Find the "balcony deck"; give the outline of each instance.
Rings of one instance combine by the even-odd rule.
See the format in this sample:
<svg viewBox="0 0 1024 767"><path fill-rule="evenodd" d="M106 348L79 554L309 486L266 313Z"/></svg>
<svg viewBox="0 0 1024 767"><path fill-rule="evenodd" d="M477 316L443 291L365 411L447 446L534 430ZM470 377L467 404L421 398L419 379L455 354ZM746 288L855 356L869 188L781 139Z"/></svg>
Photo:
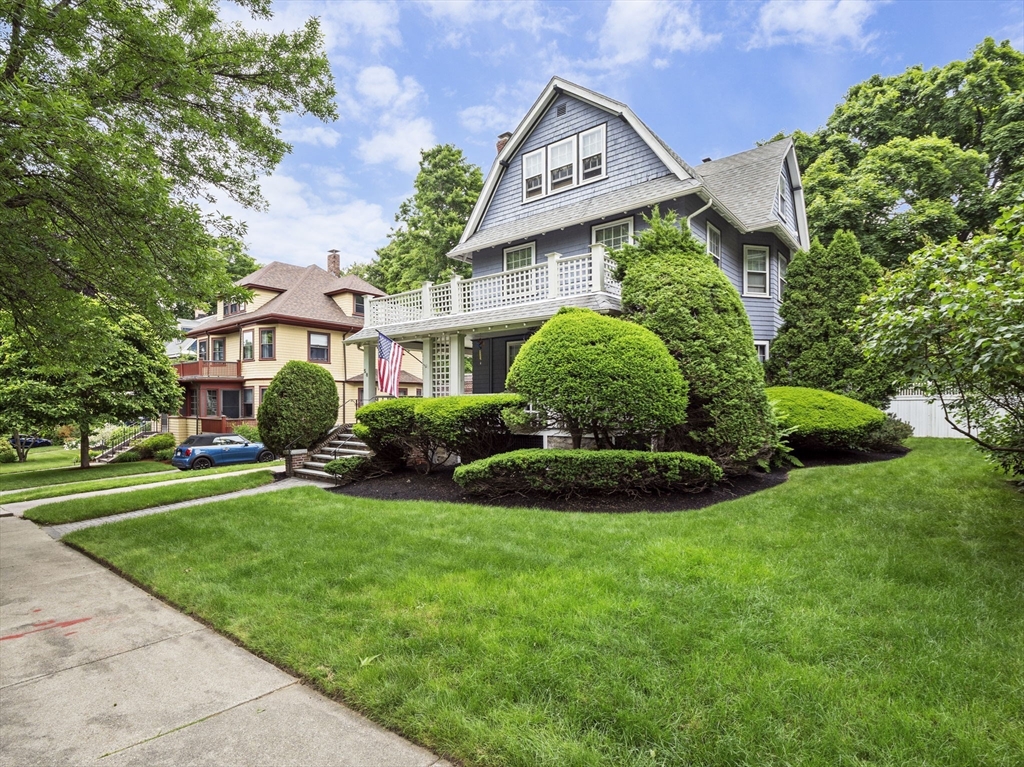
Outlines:
<svg viewBox="0 0 1024 767"><path fill-rule="evenodd" d="M611 278L615 265L602 246L596 245L589 254L564 258L550 253L546 262L500 273L467 279L453 277L451 282L425 285L420 289L373 299L367 303L366 325L362 331L347 339L345 343L364 342L375 337L378 329L393 337L470 328L479 328L519 321L528 322L542 321L551 316L562 306L583 306L600 311L617 311L620 307L620 284Z"/></svg>
<svg viewBox="0 0 1024 767"><path fill-rule="evenodd" d="M213 378L234 378L241 379L241 361L218 361L194 360L174 363L179 379L193 379L197 380Z"/></svg>

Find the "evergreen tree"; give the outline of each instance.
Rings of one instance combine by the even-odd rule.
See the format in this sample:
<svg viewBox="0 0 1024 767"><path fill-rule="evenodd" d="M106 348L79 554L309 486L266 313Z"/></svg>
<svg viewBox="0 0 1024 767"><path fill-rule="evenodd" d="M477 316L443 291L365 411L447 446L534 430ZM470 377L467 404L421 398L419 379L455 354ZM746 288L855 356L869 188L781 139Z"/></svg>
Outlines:
<svg viewBox="0 0 1024 767"><path fill-rule="evenodd" d="M880 267L871 257L863 256L856 237L848 231L840 231L827 248L816 239L808 252L797 253L788 268L786 289L780 311L784 324L772 345L766 368L771 385L804 387L828 390L883 408L892 394L892 377L886 369L867 363L858 347L857 333L850 324L861 298L872 290L881 273Z"/></svg>

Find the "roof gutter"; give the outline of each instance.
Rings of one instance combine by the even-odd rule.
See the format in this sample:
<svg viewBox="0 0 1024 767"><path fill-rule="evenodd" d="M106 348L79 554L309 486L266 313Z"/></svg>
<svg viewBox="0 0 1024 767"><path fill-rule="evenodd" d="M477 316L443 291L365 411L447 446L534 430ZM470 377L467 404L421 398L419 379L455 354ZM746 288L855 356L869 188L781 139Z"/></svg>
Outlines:
<svg viewBox="0 0 1024 767"><path fill-rule="evenodd" d="M706 204L688 216L686 220L688 231L692 224L692 220L698 215L708 210L713 204L713 200L709 193ZM699 191L697 195L701 195Z"/></svg>

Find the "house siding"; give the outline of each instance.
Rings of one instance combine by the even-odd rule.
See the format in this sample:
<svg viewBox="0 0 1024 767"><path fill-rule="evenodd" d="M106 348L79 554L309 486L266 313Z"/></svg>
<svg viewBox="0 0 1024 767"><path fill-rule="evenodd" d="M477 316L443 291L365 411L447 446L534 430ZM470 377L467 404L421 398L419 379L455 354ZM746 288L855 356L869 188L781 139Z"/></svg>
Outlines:
<svg viewBox="0 0 1024 767"><path fill-rule="evenodd" d="M788 229L794 233L798 232L795 195L791 175L789 169L788 162L784 162L782 168L782 178L784 186L784 199L780 208L780 201L778 195L776 195L773 211L778 218L785 224Z"/></svg>
<svg viewBox="0 0 1024 767"><path fill-rule="evenodd" d="M512 335L477 339L473 341L473 394L497 393L505 391L505 381L507 377L507 343L525 340L535 331L531 330Z"/></svg>
<svg viewBox="0 0 1024 767"><path fill-rule="evenodd" d="M564 94L553 102L524 143L513 156L498 185L478 231L573 203L597 194L605 193L671 174L654 152L624 120L615 115ZM522 155L603 123L606 124L606 178L524 203L522 197ZM565 106L565 115L558 117L558 106Z"/></svg>

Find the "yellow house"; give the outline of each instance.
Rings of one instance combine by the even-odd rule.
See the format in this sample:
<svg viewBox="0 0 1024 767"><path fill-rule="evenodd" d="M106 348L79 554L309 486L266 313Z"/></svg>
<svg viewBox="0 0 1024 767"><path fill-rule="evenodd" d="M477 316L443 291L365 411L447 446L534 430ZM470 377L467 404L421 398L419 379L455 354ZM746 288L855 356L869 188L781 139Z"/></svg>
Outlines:
<svg viewBox="0 0 1024 767"><path fill-rule="evenodd" d="M351 423L365 391L376 392L376 386L364 380L363 353L343 341L363 328L364 307L370 298L385 296L383 292L356 276L338 276L338 255L333 251L328 257L328 271L314 265L304 267L275 261L235 283L253 290L253 299L244 305L218 302L216 314L207 318L186 335L195 341L198 360L175 363L180 381L185 390L184 404L178 415L169 418L169 430L180 439L199 432L230 433L237 424L256 424L256 414L271 380L286 362L300 360L325 366L333 376L339 391L338 423ZM405 355L401 379L401 396L422 396L422 365L416 352Z"/></svg>

